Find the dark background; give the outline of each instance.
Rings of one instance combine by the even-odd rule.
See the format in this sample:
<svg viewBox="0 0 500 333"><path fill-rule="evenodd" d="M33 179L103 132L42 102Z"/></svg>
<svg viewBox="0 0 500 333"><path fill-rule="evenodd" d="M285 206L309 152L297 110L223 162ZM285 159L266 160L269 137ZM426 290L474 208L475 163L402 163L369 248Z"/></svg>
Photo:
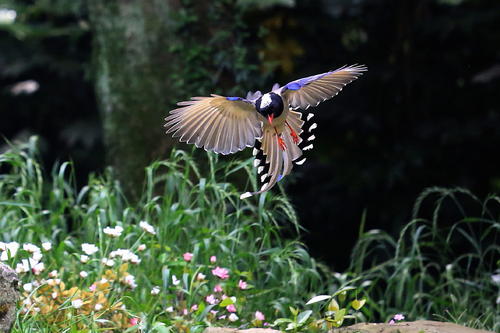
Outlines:
<svg viewBox="0 0 500 333"><path fill-rule="evenodd" d="M296 169L285 185L305 228L309 230L304 239L314 255L323 259L335 269L341 270L348 264L349 254L358 234L362 215L366 212L366 228L380 228L394 233L410 219L413 203L420 192L430 186L465 187L481 197L500 190L498 152L500 117L498 101L500 90L500 1L472 0L397 0L249 1L221 1L214 7L219 13L218 22L235 22L237 29L230 31L221 23L229 48L238 37L239 66L224 68L217 82L204 80L202 85L189 73L198 72L200 63L192 62L193 68L184 68L186 79L199 91L179 93L179 99L184 99L201 91L205 93L235 91L243 96L247 90L268 90L275 81L281 83L353 63L366 64L370 70L362 77L348 86L336 97L316 108L317 129L315 147L304 166ZM79 185L83 184L90 172L101 172L105 166L103 131L92 80L92 33L84 1L17 1L3 4L17 10L16 23L0 25L0 134L11 141L37 134L41 139L41 155L48 171L56 161L71 159L75 162ZM36 80L40 89L30 94L12 94L13 85L24 80ZM221 46L204 58L203 63L228 61ZM199 33L195 28L187 28L187 36ZM186 40L186 49L193 48L193 40ZM193 1L179 1L187 9ZM196 19L188 24L196 26Z"/></svg>

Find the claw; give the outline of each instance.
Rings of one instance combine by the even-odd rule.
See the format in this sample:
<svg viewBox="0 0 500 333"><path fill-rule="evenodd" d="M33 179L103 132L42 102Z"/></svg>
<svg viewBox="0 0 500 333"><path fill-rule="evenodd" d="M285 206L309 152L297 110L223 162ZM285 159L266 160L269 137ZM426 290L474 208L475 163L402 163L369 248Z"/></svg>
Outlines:
<svg viewBox="0 0 500 333"><path fill-rule="evenodd" d="M298 144L299 142L299 138L297 134L294 130L291 130L291 134L294 144Z"/></svg>
<svg viewBox="0 0 500 333"><path fill-rule="evenodd" d="M284 140L280 137L278 135L277 140L278 138L278 143L280 147L283 151L286 150L286 146Z"/></svg>
<svg viewBox="0 0 500 333"><path fill-rule="evenodd" d="M290 130L290 133L292 137L294 144L297 144L297 146L299 142L299 138L297 134L288 123L287 121L286 124Z"/></svg>

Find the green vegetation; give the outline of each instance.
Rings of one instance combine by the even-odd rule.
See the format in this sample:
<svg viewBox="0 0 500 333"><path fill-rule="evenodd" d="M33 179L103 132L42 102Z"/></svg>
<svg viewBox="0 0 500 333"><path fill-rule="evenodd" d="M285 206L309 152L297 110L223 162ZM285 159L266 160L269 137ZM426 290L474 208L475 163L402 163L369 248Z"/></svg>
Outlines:
<svg viewBox="0 0 500 333"><path fill-rule="evenodd" d="M388 320L392 313L402 312L410 319L432 319L453 322L475 328L482 328L500 331L500 196L492 195L481 201L467 190L459 189L430 188L423 192L416 201L412 220L404 226L398 237L393 237L380 230L362 232L359 240L353 252L349 273L336 276L341 284L346 279L353 279L360 283L369 300L364 310L367 317ZM426 207L425 203L431 203L433 207Z"/></svg>
<svg viewBox="0 0 500 333"><path fill-rule="evenodd" d="M209 308L205 297L214 294L221 301L222 294L211 291L219 282L227 296L235 296L238 319L233 325L245 324L253 320L255 311L261 311L270 322L276 314L286 315L290 306L300 306L314 290L321 290L328 279L297 240L283 240L279 232L283 226L292 231L299 229L294 211L285 198L269 194L258 201L239 201L239 192L224 179L239 170L251 174L251 163L217 162L215 155L208 155L206 172L201 172L188 153L175 150L169 160L155 163L146 169L147 179L142 199L136 204L128 203L121 193L119 184L113 180L111 170L103 177L93 177L78 193L72 180L72 165L66 162L53 169L49 179L45 180L35 157L35 139L24 147L12 149L0 156L1 170L8 170L0 178L0 238L4 243L19 242L21 247L7 262L13 267L33 254L22 250L23 244L32 243L40 247L43 242L52 242L52 251L42 251L44 268L40 271L33 267L21 275L23 284L34 283L25 287L24 297L44 295L47 307L28 303L28 313L21 309L16 331L27 331L31 328L50 330L55 309L67 309L74 299L88 300L95 309L94 295L84 294L92 284L104 277L114 283L101 295L103 307L104 328L110 319L115 326L138 315L140 324L148 328L161 325L181 327L203 325L213 320L226 325L229 320L215 319L222 315L230 315L223 308L215 307L219 312L215 317L203 309ZM87 325L93 309L81 307L56 323L61 327L78 328ZM126 248L140 257L140 263L121 266L117 256L110 252ZM81 263L82 243L96 244L98 251L85 263ZM53 269L65 284L65 288L44 290ZM76 287L66 300L56 304L49 299L53 292L60 293L72 287ZM230 279L219 279L211 273L218 266L228 270ZM122 227L119 238L103 233L104 227ZM139 226L143 220L154 228L154 235ZM102 258L116 260L111 268L102 263ZM112 312L124 302L127 312L121 313ZM183 259L183 253L193 253L192 259L188 262ZM249 285L245 290L239 289L240 279ZM159 285L159 295L152 295L150 291ZM129 273L138 287L131 289ZM174 286L174 274L181 283ZM146 249L140 252L139 245L145 243ZM206 278L198 280L198 273L204 274ZM211 263L210 256L216 256L216 263ZM78 274L85 270L84 279ZM183 316L184 308L190 312Z"/></svg>
<svg viewBox="0 0 500 333"><path fill-rule="evenodd" d="M136 331L138 327L154 332L184 331L199 332L208 325L255 327L271 325L292 331L338 326L360 321L388 321L397 313L404 314L408 320L424 318L451 321L473 327L496 330L500 329L499 306L499 219L500 197L490 196L483 203L465 190L429 189L418 198L413 220L405 226L397 239L381 231L361 231L359 241L352 255L352 264L348 272L333 274L312 259L302 244L296 240L301 229L292 206L283 194L270 193L252 200L238 200L240 192L227 180L237 173L248 173L249 186L256 186L250 160L242 162L222 161L212 154L206 154L205 169L196 164L190 153L174 151L169 160L156 162L146 169L146 180L142 197L137 203L127 202L110 168L102 177L91 176L87 184L77 191L71 163L61 163L46 177L37 162L36 139L32 138L27 144L14 147L0 155L0 258L18 271L22 280L22 300L14 332L38 331L42 332L110 329ZM430 201L435 203L430 213L426 204Z"/></svg>

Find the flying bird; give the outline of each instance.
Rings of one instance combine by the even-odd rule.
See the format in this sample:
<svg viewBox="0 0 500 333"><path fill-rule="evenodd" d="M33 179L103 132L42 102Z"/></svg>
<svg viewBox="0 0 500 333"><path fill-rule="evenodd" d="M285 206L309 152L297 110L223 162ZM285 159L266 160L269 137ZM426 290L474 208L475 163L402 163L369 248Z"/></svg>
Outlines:
<svg viewBox="0 0 500 333"><path fill-rule="evenodd" d="M312 133L317 126L312 120L314 114L298 112L294 110L305 110L335 96L349 83L361 76L368 69L363 65L353 65L292 81L281 87L276 83L271 90L263 95L260 91L248 93L246 97L227 97L213 94L209 97L192 97L191 100L177 103L180 107L170 111L170 115L165 118L166 133L173 133L173 137L179 137L179 141L202 147L207 151L223 154L231 154L249 147L254 147L254 166L257 170L262 185L259 191L243 193L240 197L242 199L268 191L282 178L290 173L294 164L302 165L306 159L302 152L312 149L315 137Z"/></svg>

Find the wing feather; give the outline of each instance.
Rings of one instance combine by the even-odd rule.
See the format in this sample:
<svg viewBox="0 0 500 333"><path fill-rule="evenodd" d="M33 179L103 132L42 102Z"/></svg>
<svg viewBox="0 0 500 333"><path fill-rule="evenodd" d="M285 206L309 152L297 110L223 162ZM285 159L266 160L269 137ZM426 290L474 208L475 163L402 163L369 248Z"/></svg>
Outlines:
<svg viewBox="0 0 500 333"><path fill-rule="evenodd" d="M258 118L256 110L251 102L240 98L227 98L223 96L211 95L211 97L192 97L190 101L183 101L178 103L179 108L170 111L170 115L165 118L166 133L173 133L173 137L178 137L181 142L193 143L198 147L203 147L208 151L213 151L217 153L228 154L242 150L246 147L252 147L256 138L261 137L262 129L261 121Z"/></svg>
<svg viewBox="0 0 500 333"><path fill-rule="evenodd" d="M364 65L352 65L342 67L336 70L316 75L293 81L280 88L281 95L286 98L289 104L293 108L299 108L306 109L310 106L316 106L320 103L335 96L342 90L344 86L353 81L363 74L367 69Z"/></svg>
<svg viewBox="0 0 500 333"><path fill-rule="evenodd" d="M246 192L239 197L243 199L250 196L259 194L269 190L282 178L290 173L293 167L293 162L302 156L302 151L297 144L294 143L288 127L284 125L277 129L265 123L263 130L261 144L255 146L258 148L254 154L256 159L254 165L257 169L260 179L263 184L259 191L253 192ZM286 120L297 134L303 133L301 127L305 123L301 118L301 113L289 110L286 116ZM282 150L278 143L276 135L276 129L284 141L286 146L286 150ZM260 175L261 171L265 172Z"/></svg>

